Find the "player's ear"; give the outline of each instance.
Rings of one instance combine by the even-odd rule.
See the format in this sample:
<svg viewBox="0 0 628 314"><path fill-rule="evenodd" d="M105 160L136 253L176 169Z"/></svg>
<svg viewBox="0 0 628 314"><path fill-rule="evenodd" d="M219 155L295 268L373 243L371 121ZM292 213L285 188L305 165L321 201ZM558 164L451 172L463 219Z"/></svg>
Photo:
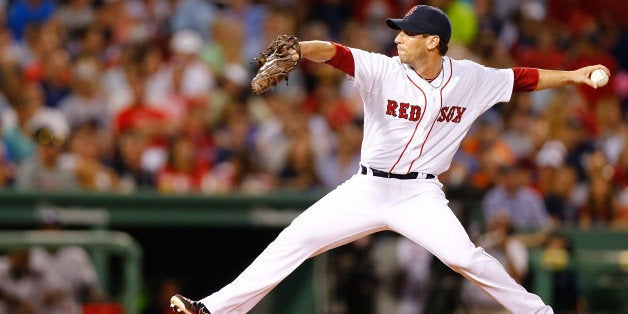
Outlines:
<svg viewBox="0 0 628 314"><path fill-rule="evenodd" d="M428 47L430 50L435 49L437 49L440 41L440 37L437 35L433 35L429 37L428 43Z"/></svg>

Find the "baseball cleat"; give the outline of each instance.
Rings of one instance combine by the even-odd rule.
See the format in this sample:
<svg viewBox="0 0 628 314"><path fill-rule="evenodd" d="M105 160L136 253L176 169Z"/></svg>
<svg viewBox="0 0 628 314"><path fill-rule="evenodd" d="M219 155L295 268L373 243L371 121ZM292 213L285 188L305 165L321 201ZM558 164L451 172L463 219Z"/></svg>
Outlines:
<svg viewBox="0 0 628 314"><path fill-rule="evenodd" d="M208 310L199 302L193 301L179 294L175 294L177 295L172 296L170 300L171 305L170 306L171 310L176 313L183 314L210 314Z"/></svg>

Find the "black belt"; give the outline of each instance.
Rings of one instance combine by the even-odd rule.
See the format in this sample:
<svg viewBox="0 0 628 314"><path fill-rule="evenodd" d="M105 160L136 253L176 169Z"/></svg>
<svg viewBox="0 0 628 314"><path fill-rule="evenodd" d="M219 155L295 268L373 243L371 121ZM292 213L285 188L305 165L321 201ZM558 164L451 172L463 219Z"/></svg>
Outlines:
<svg viewBox="0 0 628 314"><path fill-rule="evenodd" d="M422 179L431 179L435 178L435 175L416 172L412 172L405 174L399 174L391 173L371 168L367 168L366 166L361 165L361 174L365 176L368 172L368 169L372 170L373 176L388 178L405 179L416 179L420 177Z"/></svg>

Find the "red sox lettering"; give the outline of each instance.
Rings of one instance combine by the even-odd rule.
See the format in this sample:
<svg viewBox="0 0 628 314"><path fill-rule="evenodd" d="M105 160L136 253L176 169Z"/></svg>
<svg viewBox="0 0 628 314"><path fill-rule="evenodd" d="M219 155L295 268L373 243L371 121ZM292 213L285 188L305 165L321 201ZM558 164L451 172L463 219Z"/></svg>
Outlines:
<svg viewBox="0 0 628 314"><path fill-rule="evenodd" d="M388 100L386 114L395 117L412 121L417 121L420 119L422 110L420 106L416 105L411 105L405 102L398 102L394 100Z"/></svg>
<svg viewBox="0 0 628 314"><path fill-rule="evenodd" d="M441 108L439 118L438 116L437 122L443 122L443 121L456 123L460 123L463 115L467 108L457 106L453 106L451 107L443 107Z"/></svg>
<svg viewBox="0 0 628 314"><path fill-rule="evenodd" d="M418 121L421 115L422 109L419 105L411 105L405 102L400 102L393 100L387 100L387 107L386 114L395 117L412 121ZM445 122L460 123L463 115L467 108L457 106L445 107L441 108L437 122Z"/></svg>

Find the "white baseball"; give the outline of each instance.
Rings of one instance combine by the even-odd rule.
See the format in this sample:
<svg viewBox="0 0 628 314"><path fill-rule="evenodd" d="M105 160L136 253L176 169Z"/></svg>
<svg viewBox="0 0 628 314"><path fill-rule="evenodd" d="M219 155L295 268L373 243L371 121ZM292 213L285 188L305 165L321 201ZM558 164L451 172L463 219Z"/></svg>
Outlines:
<svg viewBox="0 0 628 314"><path fill-rule="evenodd" d="M609 81L609 77L603 70L599 69L597 69L591 73L590 78L597 86L597 87L601 87L605 86L608 82Z"/></svg>

